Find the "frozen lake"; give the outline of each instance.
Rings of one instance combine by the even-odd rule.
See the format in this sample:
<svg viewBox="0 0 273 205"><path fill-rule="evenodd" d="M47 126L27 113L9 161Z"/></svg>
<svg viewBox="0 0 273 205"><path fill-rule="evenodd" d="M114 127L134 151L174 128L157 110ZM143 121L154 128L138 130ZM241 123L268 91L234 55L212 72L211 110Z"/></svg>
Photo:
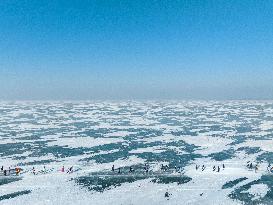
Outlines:
<svg viewBox="0 0 273 205"><path fill-rule="evenodd" d="M0 102L0 166L7 170L19 167L23 170L17 177L12 171L5 176L3 171L0 172L0 204L101 204L124 204L209 204L273 204L273 176L269 171L273 165L273 101L171 101L161 102L157 101L107 102ZM73 167L73 173L65 173L69 167ZM169 197L165 197L166 192L170 193ZM65 172L60 172L64 165ZM161 166L165 166L166 170L162 170ZM115 169L111 171L113 164ZM33 166L36 174L33 174ZM135 172L129 172L130 168Z"/></svg>

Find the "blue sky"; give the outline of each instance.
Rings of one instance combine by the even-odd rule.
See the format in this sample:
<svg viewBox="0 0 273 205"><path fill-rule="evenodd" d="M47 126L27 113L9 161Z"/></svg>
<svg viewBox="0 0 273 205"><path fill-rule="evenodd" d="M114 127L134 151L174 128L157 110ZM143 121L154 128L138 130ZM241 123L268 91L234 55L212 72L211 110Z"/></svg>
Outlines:
<svg viewBox="0 0 273 205"><path fill-rule="evenodd" d="M1 0L0 5L0 99L7 100L61 100L70 99L74 100L113 99L264 99L273 99L273 1L231 1L218 0L209 1L201 0L183 1L151 0L127 1L109 0L87 1Z"/></svg>

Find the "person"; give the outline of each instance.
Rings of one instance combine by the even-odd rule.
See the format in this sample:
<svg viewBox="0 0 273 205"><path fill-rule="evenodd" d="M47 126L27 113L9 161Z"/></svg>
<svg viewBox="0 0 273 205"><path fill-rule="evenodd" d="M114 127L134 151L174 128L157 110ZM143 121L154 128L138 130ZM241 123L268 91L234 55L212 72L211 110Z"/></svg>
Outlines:
<svg viewBox="0 0 273 205"><path fill-rule="evenodd" d="M267 167L267 171L270 171L271 164L269 163Z"/></svg>
<svg viewBox="0 0 273 205"><path fill-rule="evenodd" d="M206 170L205 169L205 165L202 165L202 171Z"/></svg>
<svg viewBox="0 0 273 205"><path fill-rule="evenodd" d="M197 164L196 166L196 170L198 170L199 166Z"/></svg>
<svg viewBox="0 0 273 205"><path fill-rule="evenodd" d="M129 172L133 172L134 171L131 165L130 168Z"/></svg>
<svg viewBox="0 0 273 205"><path fill-rule="evenodd" d="M62 172L66 171L65 170L64 166L62 166L61 171Z"/></svg>
<svg viewBox="0 0 273 205"><path fill-rule="evenodd" d="M165 165L164 167L165 171L167 171L169 167L167 166L169 165Z"/></svg>
<svg viewBox="0 0 273 205"><path fill-rule="evenodd" d="M145 173L147 171L147 167L145 163L144 169Z"/></svg>
<svg viewBox="0 0 273 205"><path fill-rule="evenodd" d="M4 176L7 176L7 170L4 170Z"/></svg>
<svg viewBox="0 0 273 205"><path fill-rule="evenodd" d="M165 199L166 197L168 201L170 196L170 195L168 191L166 191L165 194Z"/></svg>
<svg viewBox="0 0 273 205"><path fill-rule="evenodd" d="M253 164L251 163L250 162L249 168L252 169L253 168Z"/></svg>
<svg viewBox="0 0 273 205"><path fill-rule="evenodd" d="M255 169L255 174L258 170L258 164L256 164Z"/></svg>
<svg viewBox="0 0 273 205"><path fill-rule="evenodd" d="M20 172L20 168L17 168L16 166L15 171L17 176L18 176Z"/></svg>
<svg viewBox="0 0 273 205"><path fill-rule="evenodd" d="M225 165L223 163L223 169L225 169Z"/></svg>
<svg viewBox="0 0 273 205"><path fill-rule="evenodd" d="M67 171L67 173L72 173L73 171L73 166L71 166Z"/></svg>
<svg viewBox="0 0 273 205"><path fill-rule="evenodd" d="M246 166L248 169L250 165L248 162Z"/></svg>
<svg viewBox="0 0 273 205"><path fill-rule="evenodd" d="M149 165L147 164L145 164L144 168L145 172L148 168L149 170Z"/></svg>
<svg viewBox="0 0 273 205"><path fill-rule="evenodd" d="M35 175L36 173L34 166L32 169L33 174Z"/></svg>
<svg viewBox="0 0 273 205"><path fill-rule="evenodd" d="M119 166L118 171L119 175L121 172L121 168Z"/></svg>
<svg viewBox="0 0 273 205"><path fill-rule="evenodd" d="M161 170L164 171L164 169L165 169L163 164L161 164Z"/></svg>
<svg viewBox="0 0 273 205"><path fill-rule="evenodd" d="M11 169L9 166L9 174L10 176Z"/></svg>
<svg viewBox="0 0 273 205"><path fill-rule="evenodd" d="M3 165L1 168L1 171L5 170L4 169Z"/></svg>
<svg viewBox="0 0 273 205"><path fill-rule="evenodd" d="M215 165L214 167L213 165L213 171L217 170L216 169Z"/></svg>
<svg viewBox="0 0 273 205"><path fill-rule="evenodd" d="M220 167L218 166L217 172L220 172Z"/></svg>
<svg viewBox="0 0 273 205"><path fill-rule="evenodd" d="M114 172L115 171L114 164L112 167L112 172Z"/></svg>
<svg viewBox="0 0 273 205"><path fill-rule="evenodd" d="M180 173L181 173L181 167L179 167L181 166L177 167L177 172Z"/></svg>

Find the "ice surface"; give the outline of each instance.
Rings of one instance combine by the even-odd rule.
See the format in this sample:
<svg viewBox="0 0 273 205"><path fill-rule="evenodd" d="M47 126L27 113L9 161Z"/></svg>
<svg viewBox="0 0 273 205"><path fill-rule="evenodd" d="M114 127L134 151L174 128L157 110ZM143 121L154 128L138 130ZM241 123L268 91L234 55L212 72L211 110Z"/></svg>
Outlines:
<svg viewBox="0 0 273 205"><path fill-rule="evenodd" d="M21 176L4 176L0 170L0 204L125 204L228 204L273 204L273 180L270 170L273 165L273 102L267 101L228 101L224 102L210 101L153 101L139 102L135 101L121 102L84 102L0 102L0 166L13 169L18 166L23 169ZM75 171L69 174L60 171L63 165L66 170L72 166ZM160 170L162 165L168 165L170 169L165 171ZM145 173L145 164L149 165L149 173ZM164 197L166 191L170 193L169 198ZM253 169L246 167L252 162ZM110 170L114 164L115 174ZM128 172L130 167L134 169L133 173ZM36 175L32 174L34 166ZM122 173L117 174L119 167Z"/></svg>

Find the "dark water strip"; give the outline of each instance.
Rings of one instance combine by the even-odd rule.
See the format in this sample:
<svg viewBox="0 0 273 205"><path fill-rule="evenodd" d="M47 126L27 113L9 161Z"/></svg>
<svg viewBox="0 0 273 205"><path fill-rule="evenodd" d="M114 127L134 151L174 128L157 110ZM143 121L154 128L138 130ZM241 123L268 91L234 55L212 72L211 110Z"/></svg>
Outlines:
<svg viewBox="0 0 273 205"><path fill-rule="evenodd" d="M11 199L21 195L23 195L31 193L31 191L30 190L27 190L23 191L15 192L13 193L0 196L0 201L8 199Z"/></svg>

